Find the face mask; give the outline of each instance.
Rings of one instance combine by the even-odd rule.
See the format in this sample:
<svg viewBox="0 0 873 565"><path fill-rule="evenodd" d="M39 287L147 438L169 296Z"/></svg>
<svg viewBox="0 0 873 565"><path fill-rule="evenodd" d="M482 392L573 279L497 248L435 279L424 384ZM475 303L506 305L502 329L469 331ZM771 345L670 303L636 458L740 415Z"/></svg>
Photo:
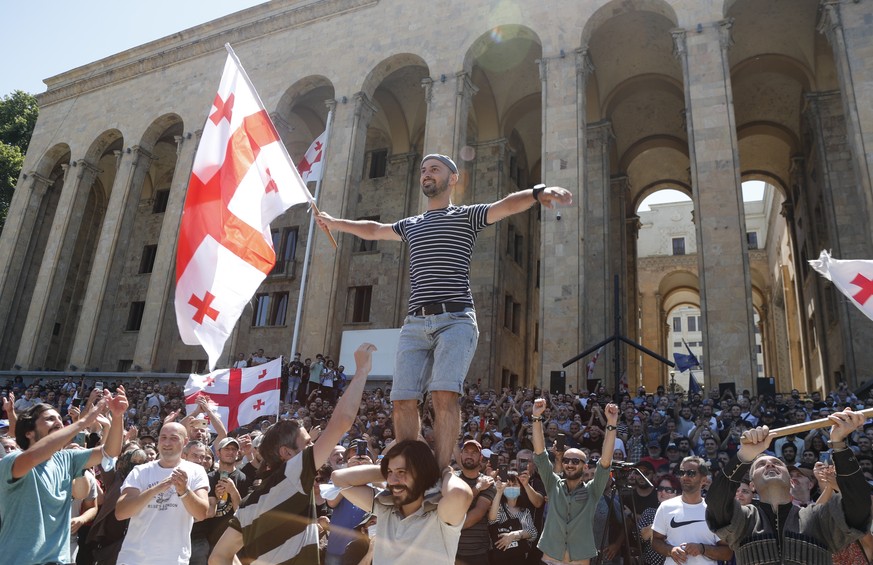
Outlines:
<svg viewBox="0 0 873 565"><path fill-rule="evenodd" d="M520 487L507 487L504 491L504 495L509 499L517 499L520 495L521 490Z"/></svg>

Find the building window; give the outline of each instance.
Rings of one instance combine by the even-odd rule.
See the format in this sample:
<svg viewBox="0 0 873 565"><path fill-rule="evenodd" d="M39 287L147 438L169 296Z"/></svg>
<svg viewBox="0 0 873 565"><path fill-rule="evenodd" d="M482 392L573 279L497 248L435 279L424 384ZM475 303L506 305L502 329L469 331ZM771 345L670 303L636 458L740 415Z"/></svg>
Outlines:
<svg viewBox="0 0 873 565"><path fill-rule="evenodd" d="M143 248L139 272L141 274L152 273L156 256L157 245L145 245Z"/></svg>
<svg viewBox="0 0 873 565"><path fill-rule="evenodd" d="M129 314L126 326L126 331L139 331L144 313L145 302L141 301L132 302L130 306Z"/></svg>
<svg viewBox="0 0 873 565"><path fill-rule="evenodd" d="M508 228L506 244L506 254L512 256L514 255L515 226L510 222L507 223Z"/></svg>
<svg viewBox="0 0 873 565"><path fill-rule="evenodd" d="M271 294L263 293L255 295L255 304L252 325L256 327L281 326L286 325L288 302L288 292L278 292Z"/></svg>
<svg viewBox="0 0 873 565"><path fill-rule="evenodd" d="M132 367L133 361L129 359L122 359L118 360L117 367L117 372L129 372Z"/></svg>
<svg viewBox="0 0 873 565"><path fill-rule="evenodd" d="M759 249L758 244L758 236L757 232L747 232L747 241L748 249L753 250Z"/></svg>
<svg viewBox="0 0 873 565"><path fill-rule="evenodd" d="M676 332L681 332L682 328L681 317L675 316L677 317L673 317L673 331Z"/></svg>
<svg viewBox="0 0 873 565"><path fill-rule="evenodd" d="M167 208L170 190L168 189L164 189L155 191L153 206L153 213L157 214L165 212Z"/></svg>
<svg viewBox="0 0 873 565"><path fill-rule="evenodd" d="M673 255L686 255L685 241L685 237L673 237L672 240Z"/></svg>
<svg viewBox="0 0 873 565"><path fill-rule="evenodd" d="M695 316L689 316L688 319L688 331L691 332L696 332L697 330L697 317Z"/></svg>
<svg viewBox="0 0 873 565"><path fill-rule="evenodd" d="M253 317L252 326L260 327L268 325L270 306L270 295L265 293L263 294L256 294L255 299L255 305L253 313Z"/></svg>
<svg viewBox="0 0 873 565"><path fill-rule="evenodd" d="M677 348L682 347L682 342L680 341L674 341L673 344L674 347Z"/></svg>
<svg viewBox="0 0 873 565"><path fill-rule="evenodd" d="M372 286L354 286L349 288L347 304L347 313L346 317L347 323L366 323L370 321L370 311L372 295Z"/></svg>
<svg viewBox="0 0 873 565"><path fill-rule="evenodd" d="M272 230L273 245L276 255L276 262L270 274L272 276L286 276L293 277L296 272L296 248L298 240L298 226L285 228L280 230Z"/></svg>
<svg viewBox="0 0 873 565"><path fill-rule="evenodd" d="M522 316L521 311L521 304L515 301L510 294L505 295L504 308L504 327L516 334L520 334L521 320Z"/></svg>
<svg viewBox="0 0 873 565"><path fill-rule="evenodd" d="M514 252L513 256L516 263L523 267L524 265L524 258L525 254L524 243L524 236L521 234L516 234L514 240Z"/></svg>
<svg viewBox="0 0 873 565"><path fill-rule="evenodd" d="M368 178L372 179L385 177L387 170L387 163L388 149L378 149L380 150L375 150L370 153L370 165Z"/></svg>
<svg viewBox="0 0 873 565"><path fill-rule="evenodd" d="M377 250L377 240L368 240L356 237L354 239L353 252L356 253L373 252ZM358 218L357 220L379 222L380 220L380 216L366 216Z"/></svg>

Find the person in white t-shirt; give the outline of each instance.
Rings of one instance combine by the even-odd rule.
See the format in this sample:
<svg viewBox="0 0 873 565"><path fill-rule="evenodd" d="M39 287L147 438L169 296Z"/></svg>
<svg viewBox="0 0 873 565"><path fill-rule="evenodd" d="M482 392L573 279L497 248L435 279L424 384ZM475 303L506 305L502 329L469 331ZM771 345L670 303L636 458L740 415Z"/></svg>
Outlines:
<svg viewBox="0 0 873 565"><path fill-rule="evenodd" d="M163 425L158 442L160 459L134 467L124 483L116 508L116 519L121 520L130 518L129 527L117 560L118 565L133 565L158 563L188 565L191 552L191 529L195 520L205 520L208 510L208 479L203 466L181 459L183 447L187 442L187 433L185 427L176 423Z"/></svg>
<svg viewBox="0 0 873 565"><path fill-rule="evenodd" d="M652 549L665 557L665 565L707 565L731 559L733 552L706 524L706 504L701 495L701 487L710 472L703 459L696 456L690 456L683 459L677 472L682 488L682 495L662 502L656 512L653 524Z"/></svg>

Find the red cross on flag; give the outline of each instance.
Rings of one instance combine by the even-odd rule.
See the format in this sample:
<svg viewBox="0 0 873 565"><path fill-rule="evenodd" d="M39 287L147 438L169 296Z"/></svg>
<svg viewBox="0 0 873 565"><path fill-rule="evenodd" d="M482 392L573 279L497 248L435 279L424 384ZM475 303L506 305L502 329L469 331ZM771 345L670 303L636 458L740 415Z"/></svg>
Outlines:
<svg viewBox="0 0 873 565"><path fill-rule="evenodd" d="M210 401L216 405L218 413L230 431L252 422L259 417L278 414L280 399L281 357L267 363L248 368L236 369L219 369L206 375L190 374L184 389L187 413L191 413L196 407L196 399L202 395L207 395Z"/></svg>
<svg viewBox="0 0 873 565"><path fill-rule="evenodd" d="M208 354L210 371L216 366L226 341L243 310L275 263L275 257L269 223L293 205L313 201L255 90L231 48L227 45L228 55L218 90L205 124L194 161L181 221L177 255L175 309L180 335L185 344L202 346Z"/></svg>
<svg viewBox="0 0 873 565"><path fill-rule="evenodd" d="M303 158L297 165L298 171L303 181L307 183L310 181L319 181L322 175L322 170L324 149L326 140L327 130L325 130L319 137L314 140L307 150Z"/></svg>
<svg viewBox="0 0 873 565"><path fill-rule="evenodd" d="M819 260L809 260L810 266L830 281L845 295L869 318L873 319L873 267L873 260L833 260L827 251L822 251Z"/></svg>

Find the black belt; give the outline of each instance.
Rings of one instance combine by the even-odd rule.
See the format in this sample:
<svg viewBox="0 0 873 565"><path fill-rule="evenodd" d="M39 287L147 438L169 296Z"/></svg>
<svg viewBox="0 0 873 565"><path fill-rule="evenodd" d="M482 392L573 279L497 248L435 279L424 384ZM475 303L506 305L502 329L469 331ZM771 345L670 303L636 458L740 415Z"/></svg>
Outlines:
<svg viewBox="0 0 873 565"><path fill-rule="evenodd" d="M455 313L462 312L469 308L473 308L472 304L457 302L442 302L444 303L427 304L409 312L409 315L414 316L423 316L440 314L445 313Z"/></svg>

